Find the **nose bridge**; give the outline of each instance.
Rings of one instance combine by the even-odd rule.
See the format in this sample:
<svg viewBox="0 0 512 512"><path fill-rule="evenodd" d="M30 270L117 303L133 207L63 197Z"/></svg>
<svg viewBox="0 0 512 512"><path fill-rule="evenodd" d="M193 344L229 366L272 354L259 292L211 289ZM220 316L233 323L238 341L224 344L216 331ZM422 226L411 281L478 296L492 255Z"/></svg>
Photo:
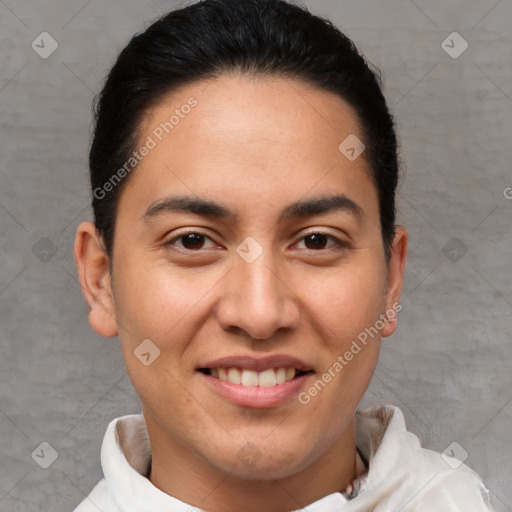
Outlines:
<svg viewBox="0 0 512 512"><path fill-rule="evenodd" d="M278 306L283 298L282 282L280 280L278 273L278 269L270 250L268 250L252 263L244 261L239 261L238 264L242 277L239 290L242 297L246 297L256 314L259 309L264 310L268 309L272 306Z"/></svg>
<svg viewBox="0 0 512 512"><path fill-rule="evenodd" d="M228 275L229 282L218 310L218 318L225 329L237 327L243 329L254 339L264 339L269 337L278 329L284 327L292 328L297 325L299 314L298 308L293 293L283 280L279 271L280 266L274 253L268 245L264 247L261 243L257 246L253 241L249 240L246 245L242 244L238 247L234 267Z"/></svg>

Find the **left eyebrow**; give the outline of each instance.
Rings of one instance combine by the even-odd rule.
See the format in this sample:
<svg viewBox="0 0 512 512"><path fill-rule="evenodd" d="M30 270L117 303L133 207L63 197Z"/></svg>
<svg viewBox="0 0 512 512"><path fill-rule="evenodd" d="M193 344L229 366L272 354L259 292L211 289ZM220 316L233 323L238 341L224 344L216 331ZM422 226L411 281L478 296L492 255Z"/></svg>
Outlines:
<svg viewBox="0 0 512 512"><path fill-rule="evenodd" d="M189 196L174 196L162 199L151 205L141 217L140 220L146 223L162 214L170 212L184 212L206 217L234 221L238 218L237 214L227 206L207 199ZM291 219L325 214L337 211L346 211L351 213L361 220L364 216L364 210L355 202L343 194L323 196L310 199L298 201L290 204L283 209L279 217L279 223Z"/></svg>
<svg viewBox="0 0 512 512"><path fill-rule="evenodd" d="M364 216L364 210L356 203L343 194L337 194L339 195L323 196L306 200L297 201L287 206L282 212L279 219L280 222L291 219L324 214L339 211L347 211L353 214L361 221Z"/></svg>

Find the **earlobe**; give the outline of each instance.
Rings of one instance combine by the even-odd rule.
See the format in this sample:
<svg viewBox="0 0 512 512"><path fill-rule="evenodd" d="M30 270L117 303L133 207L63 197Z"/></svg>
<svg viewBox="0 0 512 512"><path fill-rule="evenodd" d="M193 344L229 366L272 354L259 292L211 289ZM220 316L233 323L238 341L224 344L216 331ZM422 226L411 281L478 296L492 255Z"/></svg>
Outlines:
<svg viewBox="0 0 512 512"><path fill-rule="evenodd" d="M388 267L388 275L386 299L386 311L388 318L385 322L385 325L381 332L382 337L386 337L391 335L395 332L397 325L397 319L398 311L402 308L399 304L402 291L404 275L407 257L408 234L404 226L397 226L395 230L395 235L391 249L391 255Z"/></svg>
<svg viewBox="0 0 512 512"><path fill-rule="evenodd" d="M78 226L74 246L74 257L83 294L89 306L89 322L92 328L100 335L106 337L112 337L118 334L112 290L108 256L104 248L102 239L93 223L89 222L83 222Z"/></svg>

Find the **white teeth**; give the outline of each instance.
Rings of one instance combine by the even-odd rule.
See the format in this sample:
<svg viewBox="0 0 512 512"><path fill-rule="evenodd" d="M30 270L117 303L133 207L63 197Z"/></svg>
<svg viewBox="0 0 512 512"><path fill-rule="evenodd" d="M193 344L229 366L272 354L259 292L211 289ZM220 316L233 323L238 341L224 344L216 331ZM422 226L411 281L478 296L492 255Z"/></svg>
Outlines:
<svg viewBox="0 0 512 512"><path fill-rule="evenodd" d="M261 372L233 367L227 368L222 367L211 369L211 376L235 384L246 386L272 387L294 379L296 372L296 368L270 368Z"/></svg>
<svg viewBox="0 0 512 512"><path fill-rule="evenodd" d="M259 386L262 387L268 387L275 386L276 384L276 374L274 370L275 369L269 369L262 372L260 372L258 377L259 381Z"/></svg>
<svg viewBox="0 0 512 512"><path fill-rule="evenodd" d="M227 380L232 383L237 384L241 384L242 382L242 378L240 370L237 368L230 368L229 367Z"/></svg>
<svg viewBox="0 0 512 512"><path fill-rule="evenodd" d="M245 386L258 386L259 382L258 376L258 372L250 370L246 370L244 369L241 373L241 384Z"/></svg>

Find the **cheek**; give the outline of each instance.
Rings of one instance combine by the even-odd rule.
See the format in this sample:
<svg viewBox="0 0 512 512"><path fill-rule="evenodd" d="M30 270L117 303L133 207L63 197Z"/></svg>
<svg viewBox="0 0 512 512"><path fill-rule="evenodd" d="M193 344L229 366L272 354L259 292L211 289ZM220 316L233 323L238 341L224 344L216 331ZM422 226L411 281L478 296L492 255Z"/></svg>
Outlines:
<svg viewBox="0 0 512 512"><path fill-rule="evenodd" d="M183 271L171 271L163 264L151 267L127 258L120 259L115 268L123 270L115 276L114 290L116 318L118 323L123 356L130 380L142 402L152 411L165 411L170 419L178 414L182 415L184 410L192 416L198 414L190 402L190 395L186 392L182 364L182 357L190 342L188 335L191 320L194 316L194 307L205 292L183 277ZM149 357L144 358L144 353L149 353Z"/></svg>
<svg viewBox="0 0 512 512"><path fill-rule="evenodd" d="M118 269L123 269L123 273L115 277L116 284L114 288L116 317L118 323L123 356L132 384L144 402L151 404L166 390L167 396L175 396L172 406L173 411L185 406L188 395L183 393L185 381L192 366L191 362L195 346L193 342L195 335L203 328L209 313L209 294L222 276L223 272L195 272L183 269L170 269L168 263L164 262L150 267L146 264L125 258L118 263ZM142 342L149 339L159 350L152 349L159 355L146 367L137 356Z"/></svg>
<svg viewBox="0 0 512 512"><path fill-rule="evenodd" d="M301 285L303 301L326 329L324 338L341 349L350 340L355 339L363 331L376 323L385 307L385 270L377 260L367 265L355 266L355 265L337 269L328 275L320 276L313 273L306 273L301 276Z"/></svg>
<svg viewBox="0 0 512 512"><path fill-rule="evenodd" d="M378 360L380 346L379 321L385 307L384 292L385 276L385 267L376 259L360 267L355 265L339 268L326 279L307 274L301 278L304 300L310 313L318 339L322 339L324 354L323 367L316 380L307 391L302 403L308 401L313 416L324 418L334 408L338 410L355 410L359 402L367 388ZM340 423L345 420L340 416L338 423L332 424L333 432L340 428Z"/></svg>
<svg viewBox="0 0 512 512"><path fill-rule="evenodd" d="M182 328L183 322L207 294L214 277L210 278L205 274L191 274L189 270L171 269L165 262L152 267L134 262L125 261L120 263L119 268L123 268L123 275L116 276L115 299L116 318L120 324L121 330L125 332L125 339L135 342L139 339L149 338L160 346L165 347L172 338L175 347L178 334Z"/></svg>

